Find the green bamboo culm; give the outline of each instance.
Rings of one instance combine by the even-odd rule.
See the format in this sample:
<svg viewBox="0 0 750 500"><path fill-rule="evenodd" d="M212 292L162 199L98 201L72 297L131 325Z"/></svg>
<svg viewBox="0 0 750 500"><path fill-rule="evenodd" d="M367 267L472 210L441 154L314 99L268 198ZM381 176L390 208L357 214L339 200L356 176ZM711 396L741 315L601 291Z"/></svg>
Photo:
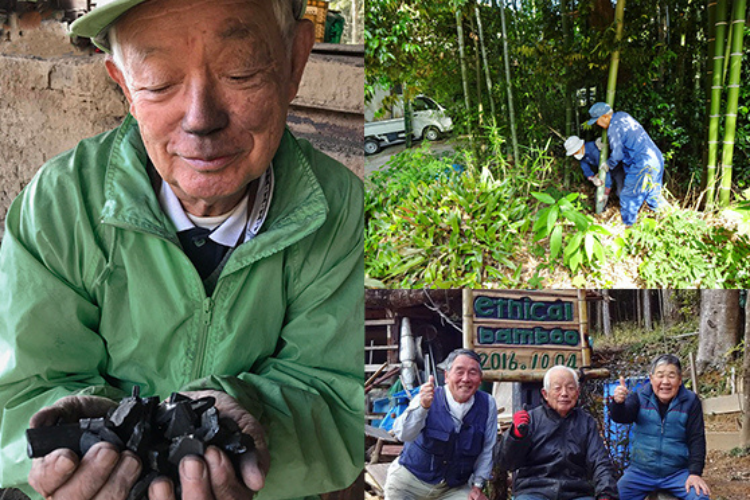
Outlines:
<svg viewBox="0 0 750 500"><path fill-rule="evenodd" d="M503 39L504 64L505 68L509 114L509 118L511 130L511 135L513 150L514 162L519 162L520 160L518 150L518 145L515 120L513 98L510 69L505 16L505 2L501 1L500 9L501 19L501 27Z"/></svg>
<svg viewBox="0 0 750 500"><path fill-rule="evenodd" d="M739 94L739 89L743 48L744 32L746 9L746 0L735 0L732 18L732 28L731 49L727 90L727 109L725 123L725 132L723 144L722 167L721 185L719 195L719 202L721 206L729 205L731 187L732 169Z"/></svg>
<svg viewBox="0 0 750 500"><path fill-rule="evenodd" d="M718 0L715 16L715 40L713 44L714 53L712 55L713 61L711 65L712 69L711 94L709 117L708 140L708 154L706 168L706 209L710 210L713 206L715 200L716 166L718 147L718 137L720 114L724 61L724 51L727 23L727 0Z"/></svg>
<svg viewBox="0 0 750 500"><path fill-rule="evenodd" d="M492 84L484 38L483 33L483 27L480 13L479 4L475 4L475 14L477 22L478 32L481 49L484 68L486 82L492 117L491 124L494 126L497 120L496 111L493 94Z"/></svg>
<svg viewBox="0 0 750 500"><path fill-rule="evenodd" d="M461 5L455 5L455 16L457 24L457 33L462 79L467 115L467 121L469 136L472 137L471 113L471 109L466 68L465 59L465 54L463 34Z"/></svg>
<svg viewBox="0 0 750 500"><path fill-rule="evenodd" d="M614 110L614 103L615 99L617 78L620 56L620 52L619 47L622 41L624 29L624 20L625 0L617 0L615 16L615 37L616 49L612 52L609 72L608 85L606 97L607 104ZM607 133L605 129L602 134L602 141L603 145L600 157L600 167L597 175L602 182L606 179L606 173L602 167L605 164L609 154L607 140ZM600 214L606 206L605 189L604 183L597 188L596 199L596 213Z"/></svg>

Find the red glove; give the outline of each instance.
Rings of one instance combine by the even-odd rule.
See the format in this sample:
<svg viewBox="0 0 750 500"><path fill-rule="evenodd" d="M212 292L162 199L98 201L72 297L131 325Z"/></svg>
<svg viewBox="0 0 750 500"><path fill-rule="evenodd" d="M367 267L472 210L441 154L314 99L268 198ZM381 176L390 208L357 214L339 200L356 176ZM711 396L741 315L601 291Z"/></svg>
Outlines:
<svg viewBox="0 0 750 500"><path fill-rule="evenodd" d="M522 410L515 413L513 417L513 432L514 436L520 439L525 437L528 433L528 431L530 420L529 414L526 410Z"/></svg>

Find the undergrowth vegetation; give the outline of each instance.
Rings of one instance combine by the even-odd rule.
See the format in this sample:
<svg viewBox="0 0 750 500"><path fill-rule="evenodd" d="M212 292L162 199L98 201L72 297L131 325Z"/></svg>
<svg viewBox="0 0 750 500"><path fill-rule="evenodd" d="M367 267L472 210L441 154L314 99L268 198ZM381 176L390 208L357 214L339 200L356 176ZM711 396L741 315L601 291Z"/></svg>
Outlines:
<svg viewBox="0 0 750 500"><path fill-rule="evenodd" d="M426 145L394 155L387 167L368 177L365 202L366 218L366 286L400 288L435 287L508 287L589 286L604 287L633 286L688 288L718 288L741 287L750 285L750 239L742 224L728 222L716 213L702 213L677 206L657 215L642 209L637 223L630 229L620 224L619 211L608 220L592 214L590 203L582 195L586 186L575 192L559 191L561 166L544 149L526 150L518 163L507 162L500 152L500 140L490 129L478 156L467 149L442 158L432 155ZM746 222L750 217L750 207L735 206L732 213ZM623 282L625 269L633 275Z"/></svg>

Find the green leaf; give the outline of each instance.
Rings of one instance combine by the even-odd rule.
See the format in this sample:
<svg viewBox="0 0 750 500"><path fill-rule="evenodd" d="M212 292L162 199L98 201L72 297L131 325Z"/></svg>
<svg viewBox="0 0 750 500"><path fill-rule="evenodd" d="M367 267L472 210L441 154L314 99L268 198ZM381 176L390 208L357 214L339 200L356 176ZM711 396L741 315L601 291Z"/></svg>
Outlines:
<svg viewBox="0 0 750 500"><path fill-rule="evenodd" d="M561 249L562 245L562 226L556 226L552 232L550 240L551 259L553 260L557 258Z"/></svg>
<svg viewBox="0 0 750 500"><path fill-rule="evenodd" d="M594 235L591 233L587 233L585 236L584 246L587 258L589 262L591 262L593 253L594 241Z"/></svg>
<svg viewBox="0 0 750 500"><path fill-rule="evenodd" d="M549 235L558 219L559 209L557 205L552 205L554 206L549 207L549 212L547 216L547 235Z"/></svg>
<svg viewBox="0 0 750 500"><path fill-rule="evenodd" d="M555 203L555 199L547 193L533 192L530 194L534 197L539 201L543 203L549 204L553 204Z"/></svg>
<svg viewBox="0 0 750 500"><path fill-rule="evenodd" d="M589 219L583 214L579 212L571 210L563 210L563 215L572 222L574 223L579 231L585 231L590 224Z"/></svg>
<svg viewBox="0 0 750 500"><path fill-rule="evenodd" d="M569 240L564 252L564 256L569 258L572 254L574 252L578 250L580 246L582 238L584 233L577 233Z"/></svg>
<svg viewBox="0 0 750 500"><path fill-rule="evenodd" d="M394 268L390 271L389 276L396 276L404 273L408 271L412 268L420 264L425 260L425 256L418 256L410 260L409 260Z"/></svg>
<svg viewBox="0 0 750 500"><path fill-rule="evenodd" d="M577 268L581 265L582 261L582 253L579 248L579 250L572 255L569 261L569 265L570 269L574 272L576 272Z"/></svg>
<svg viewBox="0 0 750 500"><path fill-rule="evenodd" d="M535 222L532 231L536 233L545 228L548 221L548 214L552 207L548 207L539 211L537 220ZM549 234L548 230L545 234Z"/></svg>
<svg viewBox="0 0 750 500"><path fill-rule="evenodd" d="M597 258L597 261L601 264L603 264L605 260L605 253L603 245L601 243L598 238L595 238L594 251L595 254Z"/></svg>

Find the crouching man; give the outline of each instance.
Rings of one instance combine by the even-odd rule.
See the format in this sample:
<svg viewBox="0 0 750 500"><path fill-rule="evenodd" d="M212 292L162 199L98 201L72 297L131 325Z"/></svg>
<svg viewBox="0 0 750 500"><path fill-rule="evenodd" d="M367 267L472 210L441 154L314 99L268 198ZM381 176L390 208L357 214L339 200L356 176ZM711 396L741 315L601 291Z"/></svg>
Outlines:
<svg viewBox="0 0 750 500"><path fill-rule="evenodd" d="M452 352L447 359L446 386L435 388L433 376L424 384L405 412L394 423L393 430L397 438L405 443L402 453L389 469L385 489L385 500L487 500L481 489L490 476L492 466L492 455L497 436L497 411L494 399L484 392L477 392L482 378L480 359L473 351L459 349Z"/></svg>
<svg viewBox="0 0 750 500"><path fill-rule="evenodd" d="M503 436L497 447L497 459L505 470L515 471L513 485L514 500L612 500L618 498L611 460L605 448L595 420L581 409L576 407L579 394L578 378L575 370L562 366L555 366L545 374L542 392L544 403L530 411L523 410L516 413L513 418L513 425Z"/></svg>

